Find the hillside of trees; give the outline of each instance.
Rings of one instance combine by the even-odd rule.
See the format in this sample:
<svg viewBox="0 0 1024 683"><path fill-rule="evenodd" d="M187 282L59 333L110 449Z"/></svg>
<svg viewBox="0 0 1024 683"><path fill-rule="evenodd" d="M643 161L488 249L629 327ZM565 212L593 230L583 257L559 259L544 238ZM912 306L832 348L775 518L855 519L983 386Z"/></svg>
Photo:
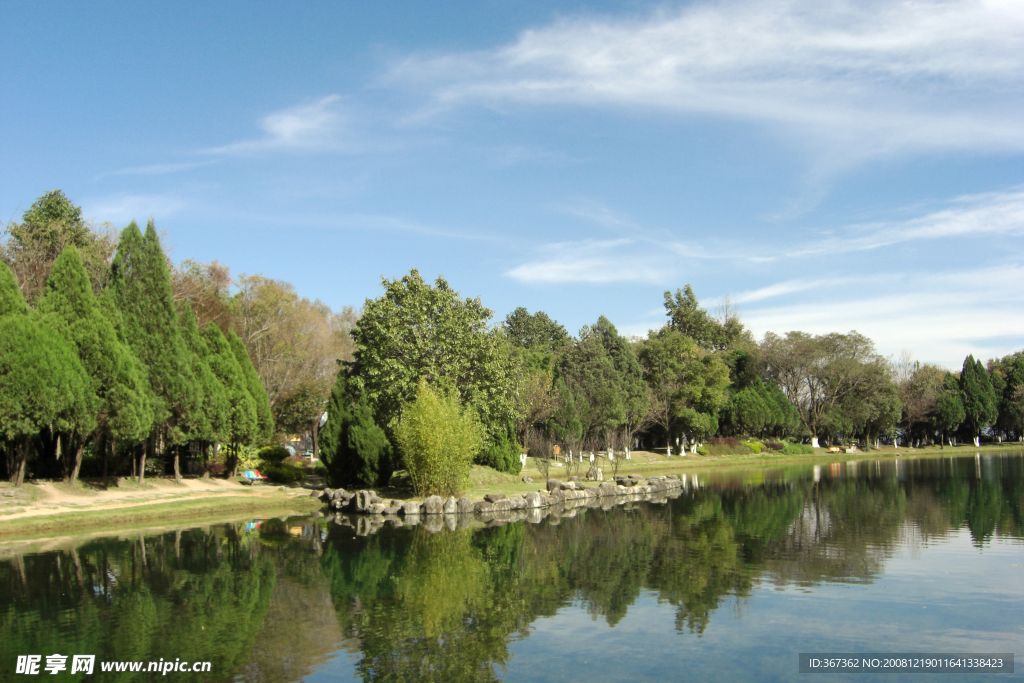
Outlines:
<svg viewBox="0 0 1024 683"><path fill-rule="evenodd" d="M665 324L642 338L627 338L604 316L573 335L545 313L518 308L497 324L479 299L462 298L442 277L428 283L416 270L394 280L383 279L383 295L339 312L299 296L290 284L258 275L237 275L221 263L170 262L152 219L143 231L133 222L122 230L87 224L78 208L58 190L42 195L18 221L5 225L0 254L0 466L15 485L28 476L74 480L81 474L113 476L180 473L183 459L208 471L215 462L231 477L245 454L296 433L309 435L336 485L377 486L387 482L395 470L406 470L415 488L458 491L471 462L516 474L521 451L549 458L556 444L569 451L633 448L692 449L714 438L743 437L780 448L785 444L947 444L984 438L1021 440L1024 435L1024 351L984 363L968 355L959 374L914 361L906 354L895 360L879 356L871 340L856 332L815 335L795 331L755 340L728 305L714 315L701 306L691 286L664 294Z"/></svg>

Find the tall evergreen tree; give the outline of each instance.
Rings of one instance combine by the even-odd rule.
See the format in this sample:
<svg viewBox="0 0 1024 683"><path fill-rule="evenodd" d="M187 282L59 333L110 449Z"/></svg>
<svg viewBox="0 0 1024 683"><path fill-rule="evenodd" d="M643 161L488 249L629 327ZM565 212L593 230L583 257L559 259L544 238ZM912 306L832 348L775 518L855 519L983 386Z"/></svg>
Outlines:
<svg viewBox="0 0 1024 683"><path fill-rule="evenodd" d="M258 420L256 404L248 390L244 373L224 336L216 325L211 322L203 331L203 339L207 345L208 353L207 359L212 372L223 386L229 408L225 428L219 437L230 443L229 474L232 478L237 471L238 450L241 445L250 443L258 432Z"/></svg>
<svg viewBox="0 0 1024 683"><path fill-rule="evenodd" d="M947 371L943 380L941 388L938 393L932 415L933 426L942 433L942 443L951 439L950 435L955 432L964 420L965 414L961 390L957 378Z"/></svg>
<svg viewBox="0 0 1024 683"><path fill-rule="evenodd" d="M266 442L273 436L274 428L273 418L266 390L260 381L258 374L242 341L233 330L229 330L226 336L226 340L240 367L245 379L247 389L255 404L257 419L257 426L252 437L254 441Z"/></svg>
<svg viewBox="0 0 1024 683"><path fill-rule="evenodd" d="M179 305L179 317L183 340L189 355L192 372L196 382L197 403L194 411L185 416L182 425L185 441L206 453L209 444L217 441L226 430L229 410L228 399L223 385L211 369L209 362L209 350L199 331L195 317L189 305L183 301ZM178 448L174 456L174 470L176 478L180 478Z"/></svg>
<svg viewBox="0 0 1024 683"><path fill-rule="evenodd" d="M320 435L322 457L328 471L328 476L332 486L352 487L374 487L388 483L394 467L391 446L384 432L374 421L372 411L366 398L361 396L354 401L349 392L346 370L342 367L333 387L327 410L328 419Z"/></svg>
<svg viewBox="0 0 1024 683"><path fill-rule="evenodd" d="M1016 435L1019 440L1024 440L1024 355L1017 355L1006 370L1005 383L999 405L999 424L1001 428Z"/></svg>
<svg viewBox="0 0 1024 683"><path fill-rule="evenodd" d="M30 314L17 286L12 289L13 277L5 264L0 263L0 301L6 301L6 313L0 315L0 441L4 445L8 478L18 487L24 482L32 440L43 430L51 426L59 431L82 422L89 408L89 379L73 347L61 336Z"/></svg>
<svg viewBox="0 0 1024 683"><path fill-rule="evenodd" d="M68 454L73 453L74 458L63 456L65 479L75 482L81 466L83 450L104 430L114 428L124 437L126 431L129 438L143 438L150 426L145 418L149 414L148 391L128 348L118 338L115 328L103 314L96 300L84 264L76 247L70 246L56 259L38 308L41 320L73 346L91 381L89 396L91 407L88 414L64 436Z"/></svg>
<svg viewBox="0 0 1024 683"><path fill-rule="evenodd" d="M998 416L998 408L988 374L981 362L974 359L972 354L965 359L959 382L965 415L963 425L978 447L982 431L993 424Z"/></svg>
<svg viewBox="0 0 1024 683"><path fill-rule="evenodd" d="M143 482L146 457L153 455L160 435L170 446L180 443L183 437L179 422L196 408L195 383L185 345L181 337L166 258L160 245L153 221L149 220L144 238L134 221L123 231L111 269L111 284L117 305L122 315L129 344L146 369L153 397L154 426L139 457L138 480Z"/></svg>

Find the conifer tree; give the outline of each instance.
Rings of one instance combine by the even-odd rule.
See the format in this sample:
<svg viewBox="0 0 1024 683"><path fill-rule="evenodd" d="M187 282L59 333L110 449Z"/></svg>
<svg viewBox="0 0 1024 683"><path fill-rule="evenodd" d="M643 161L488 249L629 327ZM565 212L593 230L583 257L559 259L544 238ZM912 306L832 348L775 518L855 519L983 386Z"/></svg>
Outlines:
<svg viewBox="0 0 1024 683"><path fill-rule="evenodd" d="M0 263L0 301L5 301L5 313L0 314L0 442L4 444L8 477L16 487L24 482L32 439L49 426L61 431L82 421L88 408L89 379L72 346L46 325L42 324L29 312L19 289L12 287L14 279L6 264Z"/></svg>
<svg viewBox="0 0 1024 683"><path fill-rule="evenodd" d="M337 487L375 487L388 482L394 468L391 447L383 430L376 425L369 403L363 395L354 401L350 394L345 368L340 371L333 387L327 410L328 419L321 433L321 454L328 471L329 483Z"/></svg>
<svg viewBox="0 0 1024 683"><path fill-rule="evenodd" d="M42 321L72 345L90 379L89 411L64 437L68 454L73 453L75 458L63 457L65 480L76 481L81 465L83 450L103 430L113 429L122 437L141 439L149 429L147 389L128 348L118 338L115 328L103 314L93 293L87 271L76 247L70 246L56 259L38 308Z"/></svg>
<svg viewBox="0 0 1024 683"><path fill-rule="evenodd" d="M184 302L180 302L178 306L182 337L189 355L192 372L196 382L197 401L195 410L184 417L182 428L186 442L194 444L205 452L209 444L218 440L228 421L228 411L227 396L223 386L211 369L208 360L209 351L205 342L199 332L196 320L190 306ZM176 449L174 459L174 470L176 479L180 479L178 454Z"/></svg>
<svg viewBox="0 0 1024 683"><path fill-rule="evenodd" d="M243 444L249 443L258 434L258 421L256 404L248 390L245 376L225 337L217 326L211 322L203 331L203 337L208 349L208 361L212 372L223 386L229 408L225 428L220 437L230 443L231 453L229 457L229 476L233 477L236 473L238 448Z"/></svg>
<svg viewBox="0 0 1024 683"><path fill-rule="evenodd" d="M1003 429L1015 433L1018 439L1024 441L1024 355L1016 355L1006 372L1005 384L999 406L999 424Z"/></svg>
<svg viewBox="0 0 1024 683"><path fill-rule="evenodd" d="M964 421L965 413L960 387L957 378L947 371L936 400L932 415L933 426L942 432L942 445L946 441L951 439L950 433L955 432L960 425Z"/></svg>
<svg viewBox="0 0 1024 683"><path fill-rule="evenodd" d="M257 418L257 428L253 435L253 440L263 442L267 441L273 436L274 424L267 393L260 380L257 372L242 341L233 330L229 330L225 337L243 373L248 390L255 403Z"/></svg>
<svg viewBox="0 0 1024 683"><path fill-rule="evenodd" d="M158 438L162 434L170 445L175 445L182 440L180 421L195 409L195 383L184 343L181 337L166 259L153 223L150 219L144 238L133 221L123 232L111 269L111 288L124 321L126 338L135 354L145 367L153 396L154 424L139 461L138 481L143 482L146 456L154 454Z"/></svg>
<svg viewBox="0 0 1024 683"><path fill-rule="evenodd" d="M987 372L981 362L975 360L972 354L965 359L959 382L960 391L965 414L963 424L978 447L982 430L994 423L998 415L998 407Z"/></svg>

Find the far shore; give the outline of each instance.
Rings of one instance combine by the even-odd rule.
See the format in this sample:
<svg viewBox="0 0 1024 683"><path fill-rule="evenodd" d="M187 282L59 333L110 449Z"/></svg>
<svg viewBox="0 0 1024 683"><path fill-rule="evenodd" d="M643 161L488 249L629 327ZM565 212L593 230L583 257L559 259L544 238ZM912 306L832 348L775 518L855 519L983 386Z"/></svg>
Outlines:
<svg viewBox="0 0 1024 683"><path fill-rule="evenodd" d="M270 484L247 486L231 480L188 477L178 483L171 477L150 477L140 486L128 477L113 480L108 484L86 479L73 487L60 481L29 481L19 489L0 483L0 541L106 531L114 532L163 524L206 524L238 519L243 516L266 517L308 513L322 509L320 501L310 495L321 484L281 486ZM769 453L719 456L675 455L671 457L648 451L634 451L629 461L622 460L617 475L651 476L720 470L736 470L881 459L958 457L979 454L1024 452L1024 445L1010 442L1002 444L987 444L977 448L970 444L942 448L932 446L921 449L884 447L878 450L831 453L825 447L810 455L777 455ZM516 495L545 488L546 482L534 459L529 459L520 475L508 475L474 465L466 495L475 500L491 493ZM403 501L418 499L409 490L386 486L377 491L381 497ZM595 454L595 465L602 469L604 480L612 480L614 468L604 455ZM548 478L567 480L569 476L564 465L549 467ZM584 476L591 465L585 461L579 472Z"/></svg>

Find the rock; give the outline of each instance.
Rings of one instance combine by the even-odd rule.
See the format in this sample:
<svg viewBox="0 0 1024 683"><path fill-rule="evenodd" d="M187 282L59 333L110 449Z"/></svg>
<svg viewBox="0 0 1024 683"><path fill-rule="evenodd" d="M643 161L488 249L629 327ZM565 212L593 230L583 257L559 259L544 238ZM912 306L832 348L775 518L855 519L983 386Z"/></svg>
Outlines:
<svg viewBox="0 0 1024 683"><path fill-rule="evenodd" d="M511 509L511 501L506 499L503 496L502 499L492 502L494 513L508 513Z"/></svg>
<svg viewBox="0 0 1024 683"><path fill-rule="evenodd" d="M541 507L541 495L536 492L530 492L523 495L523 500L525 501L527 509L536 509Z"/></svg>
<svg viewBox="0 0 1024 683"><path fill-rule="evenodd" d="M521 480L525 483L533 483L533 481L532 477L527 476L523 476Z"/></svg>
<svg viewBox="0 0 1024 683"><path fill-rule="evenodd" d="M439 496L434 495L425 499L422 505L422 512L426 515L443 514L444 502Z"/></svg>
<svg viewBox="0 0 1024 683"><path fill-rule="evenodd" d="M562 490L568 490L575 491L577 488L577 483L573 481L569 481L562 484Z"/></svg>
<svg viewBox="0 0 1024 683"><path fill-rule="evenodd" d="M443 513L447 515L455 514L457 511L457 501L453 496L449 496L445 501L443 505Z"/></svg>
<svg viewBox="0 0 1024 683"><path fill-rule="evenodd" d="M608 482L604 482L599 486L601 496L608 496L615 495L618 493L616 485Z"/></svg>
<svg viewBox="0 0 1024 683"><path fill-rule="evenodd" d="M469 498L465 497L460 497L456 503L457 511L460 514L469 514L473 512L473 503Z"/></svg>
<svg viewBox="0 0 1024 683"><path fill-rule="evenodd" d="M320 491L313 490L310 495L310 497L314 498L321 499L323 495Z"/></svg>
<svg viewBox="0 0 1024 683"><path fill-rule="evenodd" d="M559 490L562 488L562 482L556 479L547 479L547 491L549 492Z"/></svg>
<svg viewBox="0 0 1024 683"><path fill-rule="evenodd" d="M506 498L506 494L488 494L484 496L484 500L491 503L495 503Z"/></svg>
<svg viewBox="0 0 1024 683"><path fill-rule="evenodd" d="M372 491L366 490L360 490L355 495L353 508L355 512L366 512L371 504L375 504L373 499L377 498L376 494Z"/></svg>
<svg viewBox="0 0 1024 683"><path fill-rule="evenodd" d="M381 503L373 503L368 506L366 512L373 514L380 514L384 513L387 507Z"/></svg>
<svg viewBox="0 0 1024 683"><path fill-rule="evenodd" d="M593 466L589 468L585 478L589 481L603 481L603 473L602 469Z"/></svg>
<svg viewBox="0 0 1024 683"><path fill-rule="evenodd" d="M397 516L401 511L401 507L395 506L388 506L383 512L383 514Z"/></svg>
<svg viewBox="0 0 1024 683"><path fill-rule="evenodd" d="M370 498L370 504L382 504L385 502L374 492L369 490Z"/></svg>
<svg viewBox="0 0 1024 683"><path fill-rule="evenodd" d="M427 515L423 521L423 526L427 532L434 534L441 532L444 528L443 515Z"/></svg>
<svg viewBox="0 0 1024 683"><path fill-rule="evenodd" d="M493 512L494 508L493 504L489 502L485 501L478 501L473 504L473 509L475 513L479 514L488 513L488 514Z"/></svg>
<svg viewBox="0 0 1024 683"><path fill-rule="evenodd" d="M575 475L569 477L568 481L573 482L579 482L580 480L579 476Z"/></svg>
<svg viewBox="0 0 1024 683"><path fill-rule="evenodd" d="M421 509L420 504L415 502L406 502L402 507L402 511L405 515L410 516L408 515L419 516Z"/></svg>
<svg viewBox="0 0 1024 683"><path fill-rule="evenodd" d="M527 505L524 498L513 498L509 499L510 509L515 510L519 510L526 509Z"/></svg>

